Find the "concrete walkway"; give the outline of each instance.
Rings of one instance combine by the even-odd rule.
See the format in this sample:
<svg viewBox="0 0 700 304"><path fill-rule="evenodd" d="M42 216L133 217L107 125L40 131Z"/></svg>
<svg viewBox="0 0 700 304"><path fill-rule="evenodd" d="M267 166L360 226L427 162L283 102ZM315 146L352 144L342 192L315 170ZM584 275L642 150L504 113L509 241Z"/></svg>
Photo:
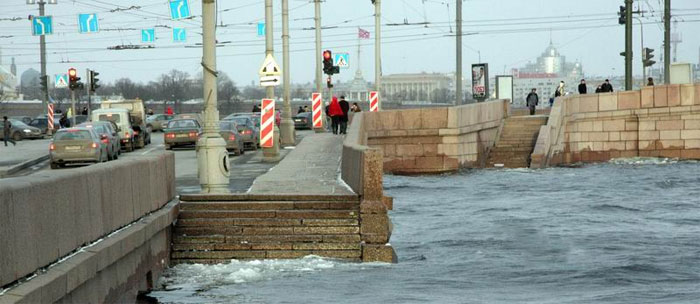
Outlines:
<svg viewBox="0 0 700 304"><path fill-rule="evenodd" d="M339 179L339 168L342 155L344 137L326 133L308 135L276 166L267 173L257 178L250 189L249 194L277 194L326 195L354 195L350 188Z"/></svg>

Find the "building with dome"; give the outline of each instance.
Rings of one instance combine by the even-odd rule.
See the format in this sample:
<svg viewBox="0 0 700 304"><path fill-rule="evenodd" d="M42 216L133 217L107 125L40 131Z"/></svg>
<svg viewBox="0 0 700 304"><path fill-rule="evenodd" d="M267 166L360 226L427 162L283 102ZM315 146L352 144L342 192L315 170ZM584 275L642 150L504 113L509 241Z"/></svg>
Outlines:
<svg viewBox="0 0 700 304"><path fill-rule="evenodd" d="M549 45L539 57L533 62L528 63L524 67L511 70L514 77L514 106L521 107L525 107L525 98L532 88L536 88L540 99L540 105L546 104L549 98L553 96L556 88L561 81L565 82L567 92L577 92L577 87L580 80L584 78L583 67L579 62L567 62L566 57L560 54L551 41ZM589 92L593 89L589 85Z"/></svg>

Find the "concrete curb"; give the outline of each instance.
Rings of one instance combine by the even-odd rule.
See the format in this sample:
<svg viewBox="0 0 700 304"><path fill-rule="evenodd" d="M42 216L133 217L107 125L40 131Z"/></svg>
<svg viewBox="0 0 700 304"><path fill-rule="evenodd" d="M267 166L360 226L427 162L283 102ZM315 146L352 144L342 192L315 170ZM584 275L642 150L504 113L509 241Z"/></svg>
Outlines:
<svg viewBox="0 0 700 304"><path fill-rule="evenodd" d="M48 154L36 158L25 161L15 165L9 166L8 169L4 170L0 170L0 177L2 177L3 178L16 173L27 168L35 165L49 159L50 156Z"/></svg>

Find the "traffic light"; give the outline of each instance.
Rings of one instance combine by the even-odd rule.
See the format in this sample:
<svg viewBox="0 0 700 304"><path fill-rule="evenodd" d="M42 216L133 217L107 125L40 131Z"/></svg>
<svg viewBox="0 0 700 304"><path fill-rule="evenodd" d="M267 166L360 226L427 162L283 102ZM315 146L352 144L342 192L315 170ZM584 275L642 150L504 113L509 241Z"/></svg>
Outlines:
<svg viewBox="0 0 700 304"><path fill-rule="evenodd" d="M44 90L44 92L48 91L48 75L42 75L44 76L40 76L40 84L43 92Z"/></svg>
<svg viewBox="0 0 700 304"><path fill-rule="evenodd" d="M329 89L333 88L334 85L332 84L332 80L330 76L327 79L327 86Z"/></svg>
<svg viewBox="0 0 700 304"><path fill-rule="evenodd" d="M340 70L338 66L333 66L333 58L331 50L327 50L323 52L323 70L325 74L329 75L338 74Z"/></svg>
<svg viewBox="0 0 700 304"><path fill-rule="evenodd" d="M626 7L624 6L620 6L619 19L618 23L621 25L627 24L626 23Z"/></svg>
<svg viewBox="0 0 700 304"><path fill-rule="evenodd" d="M649 48L645 48L644 47L642 57L643 55L643 63L645 67L648 67L653 65L657 62L651 59L654 58L653 51L654 53L654 49Z"/></svg>
<svg viewBox="0 0 700 304"><path fill-rule="evenodd" d="M79 81L82 79L77 75L77 71L75 68L71 68L68 70L69 82L69 87L71 90L75 90L81 88L82 85Z"/></svg>
<svg viewBox="0 0 700 304"><path fill-rule="evenodd" d="M98 84L99 80L97 77L99 74L99 73L93 70L90 70L89 75L90 87L90 91L92 92L94 92L101 86Z"/></svg>

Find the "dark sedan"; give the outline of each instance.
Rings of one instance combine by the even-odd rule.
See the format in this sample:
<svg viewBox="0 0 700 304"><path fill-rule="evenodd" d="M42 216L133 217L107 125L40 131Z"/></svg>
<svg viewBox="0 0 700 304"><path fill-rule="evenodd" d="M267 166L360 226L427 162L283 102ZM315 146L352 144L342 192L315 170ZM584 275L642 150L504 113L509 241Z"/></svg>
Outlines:
<svg viewBox="0 0 700 304"><path fill-rule="evenodd" d="M166 129L164 131L164 141L166 150L169 150L177 146L196 146L198 138L201 133L201 127L198 121L194 119L176 119L169 122Z"/></svg>
<svg viewBox="0 0 700 304"><path fill-rule="evenodd" d="M310 112L303 112L305 113L300 113L296 115L293 119L295 127L295 129L301 130L302 129L313 129L313 124L312 113Z"/></svg>

